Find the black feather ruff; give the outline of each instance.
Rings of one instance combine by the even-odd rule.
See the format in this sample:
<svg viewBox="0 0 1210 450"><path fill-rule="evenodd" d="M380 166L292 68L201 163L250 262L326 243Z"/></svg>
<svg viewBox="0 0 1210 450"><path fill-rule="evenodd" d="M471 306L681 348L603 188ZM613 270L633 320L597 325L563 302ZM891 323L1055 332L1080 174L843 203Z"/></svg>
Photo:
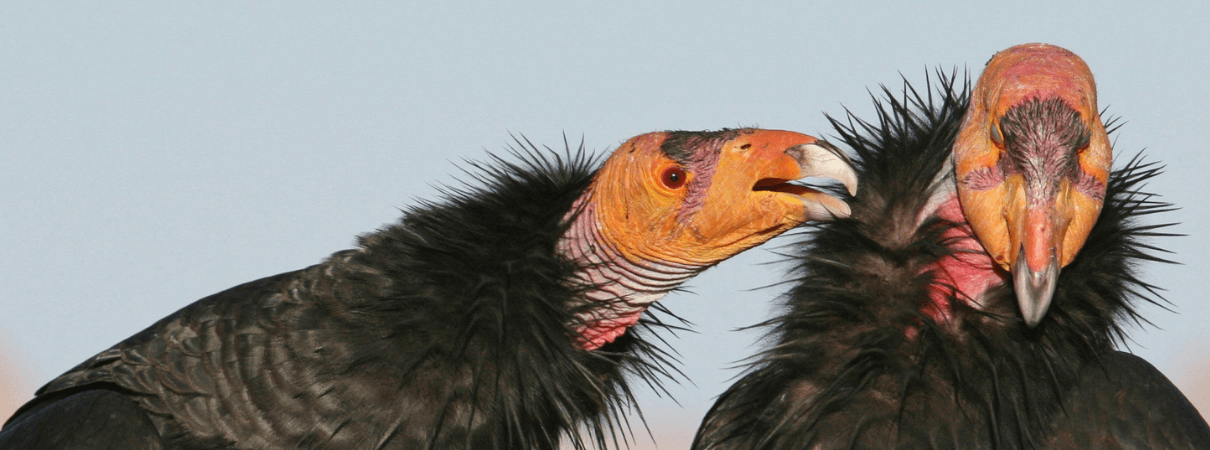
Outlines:
<svg viewBox="0 0 1210 450"><path fill-rule="evenodd" d="M556 449L565 438L576 448L620 446L633 437L626 415L634 406L629 379L660 389L664 379L678 376L673 355L643 338L656 328L671 327L650 315L616 341L592 352L574 346L571 309L580 290L568 282L578 268L555 253L556 243L566 229L565 216L590 181L598 162L581 148L558 153L518 139L514 163L496 157L486 164L473 164L476 182L446 190L443 198L407 209L401 222L359 238L359 248L336 253L320 265L248 283L200 300L50 382L13 420L77 392L100 389L119 392L139 402L172 448L237 448L382 449Z"/></svg>
<svg viewBox="0 0 1210 450"><path fill-rule="evenodd" d="M930 301L927 287L937 282L927 268L951 252L941 234L954 224L938 219L917 220L935 188L936 175L944 169L968 103L970 83L938 71L939 86L929 82L921 93L905 81L901 97L884 88L884 99L875 98L878 117L871 123L849 114L846 122L830 118L840 138L855 152L861 188L848 219L814 225L802 232L791 256L793 286L784 297L784 314L765 323L771 347L753 358L746 373L722 395L702 423L694 449L998 449L1037 448L1045 443L1065 397L1089 366L1095 368L1124 336L1123 324L1141 321L1132 305L1161 300L1154 287L1139 279L1138 266L1147 261L1164 261L1147 239L1164 235L1164 225L1147 225L1141 219L1172 208L1140 190L1147 180L1159 174L1159 168L1136 157L1111 174L1104 208L1080 255L1062 271L1050 312L1033 330L1024 326L1010 285L992 289L981 312L952 297L956 321L942 324L920 312Z"/></svg>

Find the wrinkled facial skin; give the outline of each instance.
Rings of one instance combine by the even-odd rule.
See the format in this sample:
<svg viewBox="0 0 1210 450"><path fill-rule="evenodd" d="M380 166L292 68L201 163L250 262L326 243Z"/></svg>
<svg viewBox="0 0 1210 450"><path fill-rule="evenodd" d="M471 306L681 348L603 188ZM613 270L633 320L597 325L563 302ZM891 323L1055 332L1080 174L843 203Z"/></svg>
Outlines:
<svg viewBox="0 0 1210 450"><path fill-rule="evenodd" d="M762 243L806 221L848 216L848 207L843 201L809 188L787 182L809 176L830 176L856 189L856 178L844 157L837 149L811 136L787 131L745 129L714 132L655 132L635 137L623 144L601 168L592 187L602 235L631 261L661 261L696 266L708 266Z"/></svg>

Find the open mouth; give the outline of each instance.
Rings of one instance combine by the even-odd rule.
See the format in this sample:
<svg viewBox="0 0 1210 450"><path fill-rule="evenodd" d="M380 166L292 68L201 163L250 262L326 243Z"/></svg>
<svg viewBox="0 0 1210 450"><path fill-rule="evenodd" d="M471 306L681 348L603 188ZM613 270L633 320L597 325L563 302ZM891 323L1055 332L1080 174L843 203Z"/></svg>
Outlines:
<svg viewBox="0 0 1210 450"><path fill-rule="evenodd" d="M753 191L767 191L791 194L798 196L804 196L808 194L820 193L820 190L806 185L793 183L800 180L790 180L775 178L766 178L758 181L753 187Z"/></svg>
<svg viewBox="0 0 1210 450"><path fill-rule="evenodd" d="M806 179L818 180L825 183L832 182L839 184L839 181L833 179L820 177L806 177L799 180L790 180L778 178L767 178L757 181L753 187L753 192L775 192L793 195L801 202L805 210L805 220L823 221L848 217L851 211L848 205L842 200L828 193L821 188L800 184Z"/></svg>
<svg viewBox="0 0 1210 450"><path fill-rule="evenodd" d="M804 220L822 221L848 217L851 213L849 205L842 200L844 190L851 196L855 196L858 184L857 175L850 161L839 149L824 141L818 141L811 144L802 144L785 150L785 155L791 158L798 165L797 178L768 177L757 180L752 187L754 192L775 192L794 195L803 205ZM778 175L790 175L783 172ZM844 185L842 191L839 185Z"/></svg>

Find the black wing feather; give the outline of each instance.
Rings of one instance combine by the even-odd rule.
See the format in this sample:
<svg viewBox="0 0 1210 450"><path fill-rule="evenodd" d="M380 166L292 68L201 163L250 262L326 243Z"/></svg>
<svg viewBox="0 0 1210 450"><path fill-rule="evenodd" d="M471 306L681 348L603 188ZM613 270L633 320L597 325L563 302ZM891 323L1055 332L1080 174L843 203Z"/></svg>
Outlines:
<svg viewBox="0 0 1210 450"><path fill-rule="evenodd" d="M6 424L6 433L0 433L0 448L32 450L55 449L104 450L162 450L168 448L148 416L137 403L119 391L99 387L81 391L67 391L59 393L53 401L42 402L36 407L27 409L20 416Z"/></svg>
<svg viewBox="0 0 1210 450"><path fill-rule="evenodd" d="M1127 353L1112 352L1103 356L1102 366L1087 367L1077 386L1068 394L1063 411L1056 420L1046 448L1069 449L1086 449L1092 447L1087 443L1100 443L1097 448L1131 450L1164 449L1192 449L1205 448L1210 441L1210 431L1200 414L1184 395L1161 373L1145 360Z"/></svg>

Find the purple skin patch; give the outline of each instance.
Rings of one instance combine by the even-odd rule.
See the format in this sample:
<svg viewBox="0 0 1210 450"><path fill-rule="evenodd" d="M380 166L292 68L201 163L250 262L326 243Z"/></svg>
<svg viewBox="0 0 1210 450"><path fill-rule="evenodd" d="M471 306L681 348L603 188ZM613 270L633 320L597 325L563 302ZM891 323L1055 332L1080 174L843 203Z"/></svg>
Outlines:
<svg viewBox="0 0 1210 450"><path fill-rule="evenodd" d="M682 223L687 223L691 217L703 207L713 179L721 153L723 145L738 136L739 131L730 131L713 136L695 137L679 142L680 151L665 149L667 153L683 165L687 172L693 173L693 178L686 186L687 194L680 207L677 211L677 220ZM695 148L699 150L690 153L684 152L685 148Z"/></svg>
<svg viewBox="0 0 1210 450"><path fill-rule="evenodd" d="M998 165L993 167L986 167L972 171L965 176L961 181L964 186L972 190L983 191L991 189L999 185L1005 180L1006 176Z"/></svg>

